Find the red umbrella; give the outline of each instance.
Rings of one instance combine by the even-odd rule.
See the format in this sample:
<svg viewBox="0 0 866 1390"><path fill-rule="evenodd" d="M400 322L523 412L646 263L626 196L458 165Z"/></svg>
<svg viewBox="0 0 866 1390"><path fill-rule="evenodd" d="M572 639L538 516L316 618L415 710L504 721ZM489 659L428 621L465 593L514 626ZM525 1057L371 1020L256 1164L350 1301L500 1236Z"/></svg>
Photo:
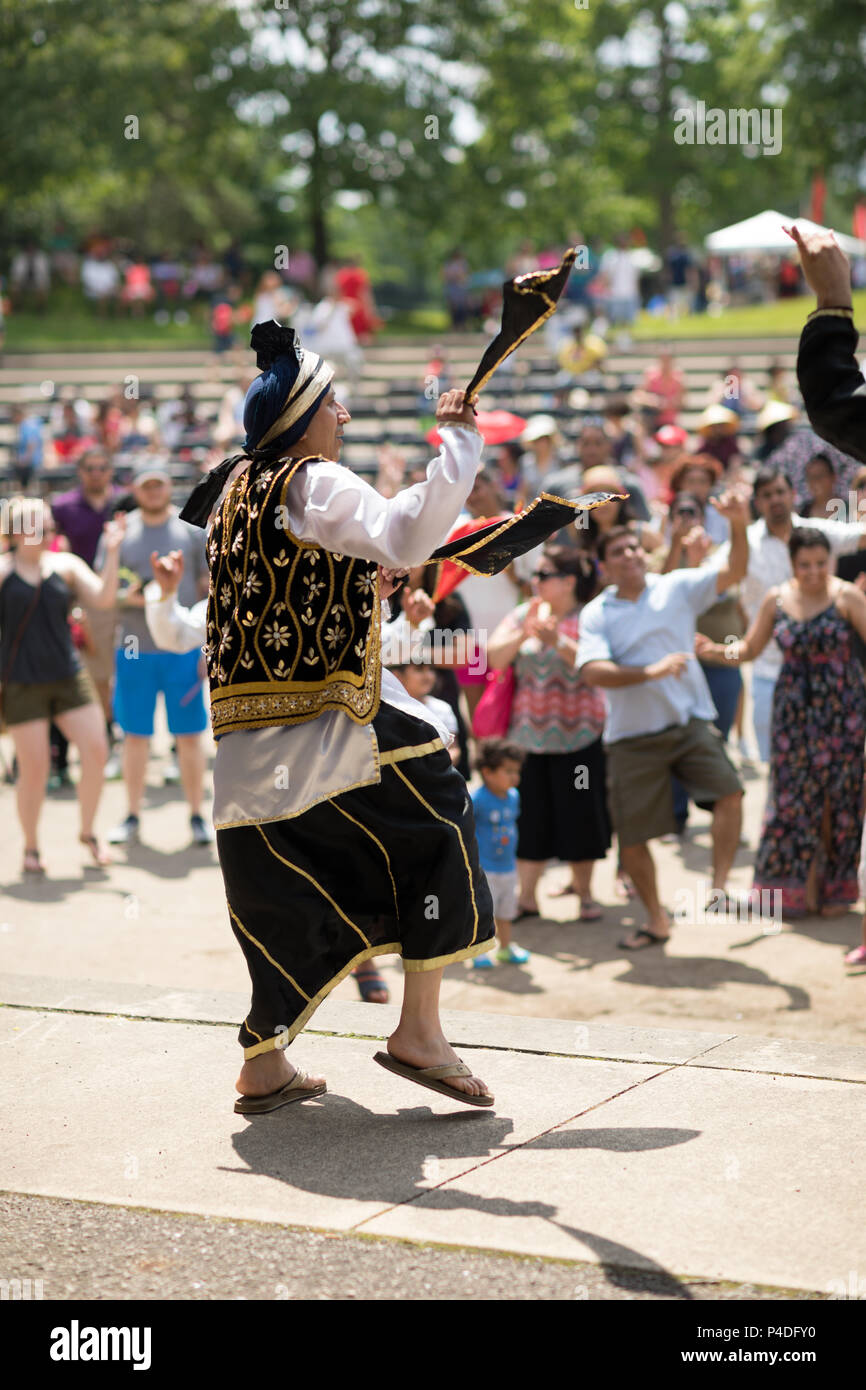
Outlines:
<svg viewBox="0 0 866 1390"><path fill-rule="evenodd" d="M440 562L440 569L433 601L438 603L455 589L468 577L468 570L446 559ZM454 528L448 535L449 541L471 536L475 532L487 527L494 518L483 517L473 519ZM507 515L503 515L502 520L508 520Z"/></svg>
<svg viewBox="0 0 866 1390"><path fill-rule="evenodd" d="M504 410L495 410L491 411L477 411L474 422L487 444L499 444L516 438L521 435L527 424L527 420ZM442 442L438 431L434 428L425 436L428 443L438 445Z"/></svg>

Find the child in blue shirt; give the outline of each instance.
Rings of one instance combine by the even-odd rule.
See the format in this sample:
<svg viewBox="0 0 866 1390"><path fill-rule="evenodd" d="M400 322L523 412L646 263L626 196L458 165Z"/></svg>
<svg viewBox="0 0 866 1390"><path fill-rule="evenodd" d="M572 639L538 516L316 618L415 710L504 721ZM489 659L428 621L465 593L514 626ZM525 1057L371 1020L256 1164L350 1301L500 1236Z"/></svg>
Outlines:
<svg viewBox="0 0 866 1390"><path fill-rule="evenodd" d="M524 754L518 746L499 737L480 742L475 766L483 778L483 785L470 793L473 804L480 861L491 889L496 930L500 945L495 958L501 963L525 964L530 954L511 940L511 926L518 913L518 878L516 862L517 824L521 800L517 791ZM491 955L483 955L474 958L473 969L490 969L495 964Z"/></svg>

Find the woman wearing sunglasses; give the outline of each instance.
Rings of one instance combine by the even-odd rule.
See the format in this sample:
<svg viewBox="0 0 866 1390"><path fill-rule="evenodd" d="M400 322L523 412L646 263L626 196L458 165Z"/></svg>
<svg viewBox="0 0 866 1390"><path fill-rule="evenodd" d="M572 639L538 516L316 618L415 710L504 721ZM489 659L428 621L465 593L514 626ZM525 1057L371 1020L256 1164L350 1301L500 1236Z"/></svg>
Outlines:
<svg viewBox="0 0 866 1390"><path fill-rule="evenodd" d="M571 891L579 897L579 921L599 920L603 911L591 894L591 879L594 862L605 857L611 842L606 802L604 755L601 742L607 706L602 692L583 684L575 670L580 610L595 592L597 581L592 558L567 547L545 546L533 576L533 597L505 617L488 641L487 658L492 670L514 664L515 690L507 738L527 752L521 773L517 855L520 890L518 919L538 915L537 886L546 865L553 858L569 863L572 875Z"/></svg>

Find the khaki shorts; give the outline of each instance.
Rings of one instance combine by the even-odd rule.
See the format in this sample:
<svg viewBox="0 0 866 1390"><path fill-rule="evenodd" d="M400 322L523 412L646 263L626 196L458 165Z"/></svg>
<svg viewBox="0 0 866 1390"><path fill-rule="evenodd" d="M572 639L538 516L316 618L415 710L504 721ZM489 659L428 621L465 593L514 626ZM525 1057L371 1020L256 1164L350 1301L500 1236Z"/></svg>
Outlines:
<svg viewBox="0 0 866 1390"><path fill-rule="evenodd" d="M620 846L639 844L676 830L671 777L674 773L698 806L709 810L720 798L743 790L738 775L725 750L720 733L709 721L693 718L685 726L673 726L658 733L622 739L606 746L608 806Z"/></svg>
<svg viewBox="0 0 866 1390"><path fill-rule="evenodd" d="M3 690L3 717L8 727L37 719L53 719L58 715L91 703L99 704L98 696L89 673L82 669L76 675L53 682L39 683L9 683Z"/></svg>
<svg viewBox="0 0 866 1390"><path fill-rule="evenodd" d="M492 895L494 921L514 921L518 914L518 877L517 870L502 872L484 871Z"/></svg>
<svg viewBox="0 0 866 1390"><path fill-rule="evenodd" d="M114 674L115 633L118 621L115 609L105 610L87 608L85 612L88 626L95 648L94 652L82 651L81 655L92 678L97 682L110 682Z"/></svg>

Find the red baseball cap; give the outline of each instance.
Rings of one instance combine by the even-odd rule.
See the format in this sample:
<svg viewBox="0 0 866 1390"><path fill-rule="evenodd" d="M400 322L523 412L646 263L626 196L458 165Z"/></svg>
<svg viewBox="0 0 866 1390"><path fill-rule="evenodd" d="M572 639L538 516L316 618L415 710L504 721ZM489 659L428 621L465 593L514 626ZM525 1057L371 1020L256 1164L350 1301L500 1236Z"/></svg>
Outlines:
<svg viewBox="0 0 866 1390"><path fill-rule="evenodd" d="M657 443L666 447L674 446L681 447L686 444L688 437L687 431L679 426L669 424L663 426L655 433L654 438Z"/></svg>

